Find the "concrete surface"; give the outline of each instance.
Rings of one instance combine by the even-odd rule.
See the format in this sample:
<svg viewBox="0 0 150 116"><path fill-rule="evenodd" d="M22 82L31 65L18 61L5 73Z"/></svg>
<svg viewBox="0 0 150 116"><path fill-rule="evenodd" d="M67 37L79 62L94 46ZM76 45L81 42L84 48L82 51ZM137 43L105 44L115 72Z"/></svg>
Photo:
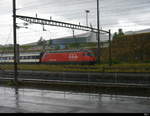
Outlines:
<svg viewBox="0 0 150 116"><path fill-rule="evenodd" d="M127 96L115 95L98 94L82 93L73 93L65 91L54 91L48 90L28 89L22 89L14 88L0 87L0 113L149 113L150 111L150 97Z"/></svg>

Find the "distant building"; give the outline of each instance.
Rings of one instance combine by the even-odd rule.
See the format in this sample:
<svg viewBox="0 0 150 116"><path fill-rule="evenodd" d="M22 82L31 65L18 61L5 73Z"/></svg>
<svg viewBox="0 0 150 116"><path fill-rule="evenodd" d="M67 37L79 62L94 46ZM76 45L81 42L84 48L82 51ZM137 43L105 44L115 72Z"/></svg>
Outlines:
<svg viewBox="0 0 150 116"><path fill-rule="evenodd" d="M52 44L51 42L51 47L56 47L54 48L58 47L62 49L66 47L68 45L74 43L81 43L79 44L86 43L96 43L98 42L97 38L97 34L92 32L89 32L85 33L76 35L75 34L73 38L73 36L74 35L65 37L54 39L51 40ZM102 34L100 35L101 43L102 47L108 47L109 44L108 43L109 38L108 34ZM37 42L33 42L35 43L24 44L27 45L33 45L33 46L37 45Z"/></svg>
<svg viewBox="0 0 150 116"><path fill-rule="evenodd" d="M97 34L92 32L90 32L81 34L77 35L73 36L75 37L71 36L61 38L55 39L52 40L52 45L61 45L59 46L64 47L66 45L74 43L97 43L98 42L97 38ZM106 47L109 39L109 36L105 34L101 34L100 39L101 37L101 42L105 44L104 46Z"/></svg>
<svg viewBox="0 0 150 116"><path fill-rule="evenodd" d="M131 35L143 33L149 33L150 31L150 29L143 29L145 30L133 31L129 31L125 32L125 35Z"/></svg>

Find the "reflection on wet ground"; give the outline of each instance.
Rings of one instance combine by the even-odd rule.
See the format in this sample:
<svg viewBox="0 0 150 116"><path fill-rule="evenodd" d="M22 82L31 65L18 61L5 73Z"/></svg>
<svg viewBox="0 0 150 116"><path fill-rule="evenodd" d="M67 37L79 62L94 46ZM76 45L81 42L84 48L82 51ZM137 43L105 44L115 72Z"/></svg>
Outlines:
<svg viewBox="0 0 150 116"><path fill-rule="evenodd" d="M3 87L0 87L0 113L146 113L150 112L150 97L127 96L121 95L115 95L101 94L81 93L76 93L64 91L41 90L33 89L23 89Z"/></svg>

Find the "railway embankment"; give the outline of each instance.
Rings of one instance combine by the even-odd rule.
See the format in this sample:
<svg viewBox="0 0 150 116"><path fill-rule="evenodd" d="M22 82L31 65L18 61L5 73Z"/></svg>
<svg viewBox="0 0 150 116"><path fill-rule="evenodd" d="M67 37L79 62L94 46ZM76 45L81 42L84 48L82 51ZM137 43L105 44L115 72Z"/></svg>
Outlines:
<svg viewBox="0 0 150 116"><path fill-rule="evenodd" d="M58 72L38 71L18 71L18 82L17 86L22 87L34 88L47 89L51 89L56 90L83 92L93 93L97 93L114 94L128 95L143 96L150 96L150 73L102 73L72 72ZM8 71L2 72L1 70L0 75L0 84L3 85L10 86L14 86L13 79L14 81L14 75L12 69Z"/></svg>
<svg viewBox="0 0 150 116"><path fill-rule="evenodd" d="M57 82L71 82L87 84L94 84L92 85L98 84L102 84L127 85L144 86L149 86L150 88L150 73L146 72L148 73L137 72L135 73L131 72L133 73L110 72L112 73L105 72L101 73L87 72L58 72L40 71L25 71L21 70L23 71L18 71L18 79L23 80L39 81L44 82L42 81ZM11 70L7 71L1 71L0 74L1 79L13 79L14 72Z"/></svg>

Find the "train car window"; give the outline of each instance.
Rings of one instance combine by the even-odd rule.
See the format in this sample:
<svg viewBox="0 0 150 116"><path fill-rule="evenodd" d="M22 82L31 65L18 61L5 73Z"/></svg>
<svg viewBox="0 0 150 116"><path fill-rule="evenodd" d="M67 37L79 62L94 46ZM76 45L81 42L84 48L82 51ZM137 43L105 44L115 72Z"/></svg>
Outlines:
<svg viewBox="0 0 150 116"><path fill-rule="evenodd" d="M35 56L35 59L38 59L38 56Z"/></svg>
<svg viewBox="0 0 150 116"><path fill-rule="evenodd" d="M27 59L32 59L32 56L28 56Z"/></svg>
<svg viewBox="0 0 150 116"><path fill-rule="evenodd" d="M31 59L35 59L35 56L31 56Z"/></svg>
<svg viewBox="0 0 150 116"><path fill-rule="evenodd" d="M38 59L38 56L34 56L34 59Z"/></svg>
<svg viewBox="0 0 150 116"><path fill-rule="evenodd" d="M35 56L35 59L39 59L40 57L39 56Z"/></svg>
<svg viewBox="0 0 150 116"><path fill-rule="evenodd" d="M34 58L35 60L37 56L34 56Z"/></svg>

